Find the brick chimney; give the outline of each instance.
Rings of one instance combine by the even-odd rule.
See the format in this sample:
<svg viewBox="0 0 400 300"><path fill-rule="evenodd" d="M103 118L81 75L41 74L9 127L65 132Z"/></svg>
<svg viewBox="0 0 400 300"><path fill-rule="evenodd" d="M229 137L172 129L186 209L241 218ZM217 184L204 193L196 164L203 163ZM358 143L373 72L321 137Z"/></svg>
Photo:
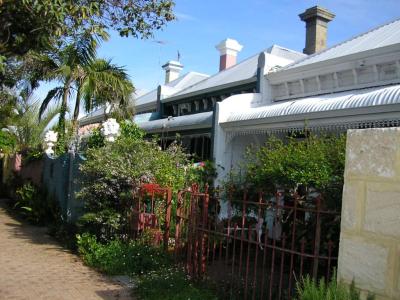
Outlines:
<svg viewBox="0 0 400 300"><path fill-rule="evenodd" d="M219 71L225 70L226 69L236 64L237 55L238 51L239 53L243 47L243 46L239 44L236 40L228 38L218 43L220 44L216 45L216 49L220 52L220 64Z"/></svg>
<svg viewBox="0 0 400 300"><path fill-rule="evenodd" d="M162 66L162 67L165 71L165 84L166 84L178 78L181 70L183 69L183 65L180 62L176 61L168 61L167 63Z"/></svg>
<svg viewBox="0 0 400 300"><path fill-rule="evenodd" d="M330 12L326 9L319 6L315 6L306 10L306 11L299 15L300 19L306 23L306 42L304 50L303 48L303 53L308 54L312 54L320 51L326 48L327 34L327 24L334 19L335 15Z"/></svg>

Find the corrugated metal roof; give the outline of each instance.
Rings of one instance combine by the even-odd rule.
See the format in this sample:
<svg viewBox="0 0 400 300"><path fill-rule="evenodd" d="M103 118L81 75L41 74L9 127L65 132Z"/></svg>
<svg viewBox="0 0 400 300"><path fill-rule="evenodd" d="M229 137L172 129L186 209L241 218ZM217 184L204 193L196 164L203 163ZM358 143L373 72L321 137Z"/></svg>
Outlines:
<svg viewBox="0 0 400 300"><path fill-rule="evenodd" d="M400 104L400 84L394 86L382 87L359 90L356 90L301 99L260 107L250 109L244 112L233 112L224 123L252 120L274 118L279 117L301 115L331 111L354 109L396 104Z"/></svg>
<svg viewBox="0 0 400 300"><path fill-rule="evenodd" d="M295 68L331 59L369 50L400 43L400 19L396 20L373 29L367 32L352 38L320 52L316 53L285 67L281 71Z"/></svg>
<svg viewBox="0 0 400 300"><path fill-rule="evenodd" d="M159 112L151 112L149 113L137 114L133 117L133 121L138 124L141 123L154 120L159 118L160 114Z"/></svg>
<svg viewBox="0 0 400 300"><path fill-rule="evenodd" d="M99 108L89 113L78 120L80 125L81 126L92 123L101 122L104 118L107 111L108 114L109 107L104 106Z"/></svg>
<svg viewBox="0 0 400 300"><path fill-rule="evenodd" d="M210 128L212 125L212 120L213 112L211 111L209 112L199 113L195 114L157 120L140 123L137 125L144 130L149 133L153 133L165 131L170 131L187 130L205 128Z"/></svg>
<svg viewBox="0 0 400 300"><path fill-rule="evenodd" d="M258 62L258 58L260 53L264 52L283 58L290 60L297 60L302 58L306 55L277 45L274 45L270 47L245 60L206 79L191 87L185 89L173 95L171 98L182 98L187 95L193 93L210 89L211 88L221 86L232 83L244 81L253 78L255 79L257 70ZM170 99L166 99L164 102L168 101Z"/></svg>
<svg viewBox="0 0 400 300"><path fill-rule="evenodd" d="M209 77L209 75L199 73L195 72L189 72L167 84L165 84L166 86L171 87L177 90L178 91L189 87ZM135 103L136 107L141 107L139 106L147 105L153 102L156 103L157 99L157 88L139 97L135 100Z"/></svg>

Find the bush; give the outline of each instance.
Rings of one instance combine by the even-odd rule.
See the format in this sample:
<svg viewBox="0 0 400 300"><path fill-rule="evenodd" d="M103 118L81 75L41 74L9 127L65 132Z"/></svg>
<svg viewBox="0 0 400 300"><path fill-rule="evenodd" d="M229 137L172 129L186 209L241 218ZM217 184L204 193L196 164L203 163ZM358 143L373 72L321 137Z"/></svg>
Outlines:
<svg viewBox="0 0 400 300"><path fill-rule="evenodd" d="M92 130L90 135L87 141L87 148L100 148L104 146L105 144L104 137L101 133L100 128L96 128Z"/></svg>
<svg viewBox="0 0 400 300"><path fill-rule="evenodd" d="M170 186L175 191L186 186L188 178L193 179L193 169L187 167L190 163L188 157L182 150L180 146L174 143L163 152L156 142L143 140L144 133L135 125L129 122L121 122L121 136L113 143L106 142L103 147L88 148L85 162L80 166L83 176L81 192L77 196L84 201L87 214L80 220L81 232L89 231L98 237L103 242L122 237L127 221L127 214L132 204L132 191L143 182L155 182L163 186Z"/></svg>
<svg viewBox="0 0 400 300"><path fill-rule="evenodd" d="M3 132L5 131L0 130L0 152L7 153L12 153L15 149L17 142L15 136L8 132Z"/></svg>
<svg viewBox="0 0 400 300"><path fill-rule="evenodd" d="M59 214L59 208L56 202L52 198L47 195L47 193L35 186L31 183L25 183L24 185L16 190L16 197L14 207L22 215L29 221L35 224L47 224L53 222L58 218Z"/></svg>
<svg viewBox="0 0 400 300"><path fill-rule="evenodd" d="M169 259L165 253L159 248L148 245L139 241L124 242L120 240L114 240L104 244L99 243L94 235L87 233L81 235L77 235L77 243L79 252L82 256L85 263L106 273L112 275L140 275L144 273L165 268L169 263Z"/></svg>
<svg viewBox="0 0 400 300"><path fill-rule="evenodd" d="M174 267L170 267L159 271L154 271L146 273L145 275L139 278L139 283L136 290L140 299L153 300L157 300L161 299L166 300L201 300L205 299L212 300L217 298L210 290L196 286L192 283L182 271Z"/></svg>
<svg viewBox="0 0 400 300"><path fill-rule="evenodd" d="M248 164L245 167L246 177L247 181L253 181L257 186L270 185L281 185L292 188L299 184L308 186L312 186L318 189L323 189L339 181L343 181L345 142L345 136L335 137L317 137L312 135L303 140L299 141L290 137L287 143L272 136L264 146L258 149L250 148L246 154Z"/></svg>
<svg viewBox="0 0 400 300"><path fill-rule="evenodd" d="M349 287L345 284L341 283L337 283L336 276L333 276L330 282L326 283L323 278L317 283L308 276L297 283L297 294L298 292L297 300L329 300L333 299L338 300L360 300L360 293L355 287L354 280ZM375 297L369 293L366 300L373 300Z"/></svg>
<svg viewBox="0 0 400 300"><path fill-rule="evenodd" d="M342 193L345 157L345 146L346 140L344 135L338 137L334 136L324 136L318 137L313 135L309 135L303 140L297 140L291 137L286 141L271 136L267 141L264 146L258 148L252 147L248 148L245 155L245 161L242 165L240 170L233 170L225 184L227 190L235 186L244 186L249 189L262 190L274 194L278 187L287 191L292 191L297 189L298 192L303 193L313 188L322 194L325 204L329 209L340 210L341 197Z"/></svg>

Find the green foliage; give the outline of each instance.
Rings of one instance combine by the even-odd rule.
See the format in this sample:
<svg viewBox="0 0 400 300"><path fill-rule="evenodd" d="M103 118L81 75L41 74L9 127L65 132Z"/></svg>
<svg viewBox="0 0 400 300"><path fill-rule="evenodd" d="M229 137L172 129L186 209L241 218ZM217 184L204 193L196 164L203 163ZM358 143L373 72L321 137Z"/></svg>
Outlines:
<svg viewBox="0 0 400 300"><path fill-rule="evenodd" d="M104 146L105 145L105 141L104 137L101 133L100 128L96 128L92 130L90 135L87 141L87 148L99 148Z"/></svg>
<svg viewBox="0 0 400 300"><path fill-rule="evenodd" d="M228 189L234 186L244 186L257 189L261 188L265 191L274 193L277 186L286 190L294 190L297 186L301 186L307 189L311 187L316 189L323 194L324 202L329 208L340 209L339 206L342 192L345 157L345 146L346 140L344 134L338 137L334 136L318 136L311 135L302 140L297 140L291 137L286 141L271 136L267 141L264 146L258 148L252 147L248 148L245 157L245 162L240 170L236 170L232 171L225 184Z"/></svg>
<svg viewBox="0 0 400 300"><path fill-rule="evenodd" d="M39 149L43 141L45 130L50 123L59 112L59 108L53 108L47 111L39 121L39 106L38 102L31 102L32 98L28 94L24 100L22 100L16 107L17 112L18 110L18 115L14 117L13 122L14 127L15 125L15 135L17 140L18 150L23 151L23 152L28 151L33 152L33 149Z"/></svg>
<svg viewBox="0 0 400 300"><path fill-rule="evenodd" d="M218 299L210 290L196 286L192 283L182 271L174 267L170 267L157 271L152 271L148 272L143 276L139 278L139 283L136 291L140 299L153 300L163 299L166 300L185 300L189 299L193 300L214 299Z"/></svg>
<svg viewBox="0 0 400 300"><path fill-rule="evenodd" d="M134 123L128 120L125 120L120 123L120 129L121 137L125 139L132 140L142 140L145 134L145 132L141 129Z"/></svg>
<svg viewBox="0 0 400 300"><path fill-rule="evenodd" d="M107 242L112 240L119 236L122 236L124 227L123 226L127 221L125 216L115 210L108 208L99 211L86 213L78 220L77 224L79 232L86 232L97 236L98 240L102 242Z"/></svg>
<svg viewBox="0 0 400 300"><path fill-rule="evenodd" d="M16 137L12 134L8 132L2 131L0 129L0 152L7 153L12 153L16 147Z"/></svg>
<svg viewBox="0 0 400 300"><path fill-rule="evenodd" d="M247 153L248 163L246 167L246 179L254 181L258 186L267 185L283 185L287 187L294 187L298 184L315 187L322 190L338 180L342 180L344 168L345 137L323 137L309 136L304 140L298 141L290 137L287 143L272 136L261 149L249 149Z"/></svg>
<svg viewBox="0 0 400 300"><path fill-rule="evenodd" d="M140 241L132 241L128 243L118 240L114 240L104 244L99 243L94 235L87 233L81 235L77 235L77 243L79 252L82 256L85 263L106 273L112 275L139 275L166 267L170 261L166 255L161 249L145 244Z"/></svg>
<svg viewBox="0 0 400 300"><path fill-rule="evenodd" d="M203 162L197 163L193 168L192 166L191 172L187 176L191 176L190 181L193 182L199 183L199 184L201 188L206 184L210 186L212 185L214 180L217 175L217 172L215 166L213 162L208 160Z"/></svg>
<svg viewBox="0 0 400 300"><path fill-rule="evenodd" d="M92 1L84 0L75 1L69 0L60 1L46 0L23 0L19 1L9 0L2 0L0 7L0 55L22 55L31 49L40 51L48 49L50 45L59 40L65 40L81 31L97 32L107 29L117 30L121 36L130 36L147 38L151 36L153 31L162 28L164 24L174 19L172 12L174 3L168 0L144 1L137 1L119 0L115 1L105 0Z"/></svg>
<svg viewBox="0 0 400 300"><path fill-rule="evenodd" d="M35 224L44 224L52 222L58 217L59 213L59 208L56 202L43 191L38 188L31 183L25 183L24 185L16 190L16 197L14 207L22 215L29 221Z"/></svg>
<svg viewBox="0 0 400 300"><path fill-rule="evenodd" d="M87 215L81 220L82 228L96 234L101 241L113 240L113 236L120 237L123 232L127 219L128 212L132 204L132 191L142 182L156 182L162 186L170 186L176 191L186 186L187 182L189 160L187 156L177 144L172 144L167 150L162 151L155 141L146 141L142 139L143 133L136 125L128 122L123 122L121 128L121 136L113 143L105 143L104 147L87 149L85 162L80 166L83 176L82 187L78 197L85 201L86 212L91 214Z"/></svg>
<svg viewBox="0 0 400 300"><path fill-rule="evenodd" d="M297 286L298 300L361 300L360 293L355 287L354 280L350 286L343 283L337 283L336 276L333 276L330 282L326 283L324 279L322 279L317 283L308 276L304 278L299 282L297 282ZM366 300L373 300L375 297L369 293Z"/></svg>
<svg viewBox="0 0 400 300"><path fill-rule="evenodd" d="M41 146L36 146L38 147L27 149L22 158L22 161L23 165L26 165L30 163L31 162L41 160L43 157L43 150Z"/></svg>

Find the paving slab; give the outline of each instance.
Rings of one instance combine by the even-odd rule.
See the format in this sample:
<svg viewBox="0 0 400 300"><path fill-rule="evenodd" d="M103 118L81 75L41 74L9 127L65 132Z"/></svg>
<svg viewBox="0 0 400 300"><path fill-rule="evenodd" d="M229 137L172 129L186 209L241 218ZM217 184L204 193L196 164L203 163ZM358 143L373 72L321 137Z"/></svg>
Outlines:
<svg viewBox="0 0 400 300"><path fill-rule="evenodd" d="M45 227L33 226L17 219L8 212L5 200L0 198L0 299L31 299L38 300L42 299L61 300L118 299L122 300L133 299L131 288L97 272L83 264L79 257L59 245L53 238L48 235Z"/></svg>

